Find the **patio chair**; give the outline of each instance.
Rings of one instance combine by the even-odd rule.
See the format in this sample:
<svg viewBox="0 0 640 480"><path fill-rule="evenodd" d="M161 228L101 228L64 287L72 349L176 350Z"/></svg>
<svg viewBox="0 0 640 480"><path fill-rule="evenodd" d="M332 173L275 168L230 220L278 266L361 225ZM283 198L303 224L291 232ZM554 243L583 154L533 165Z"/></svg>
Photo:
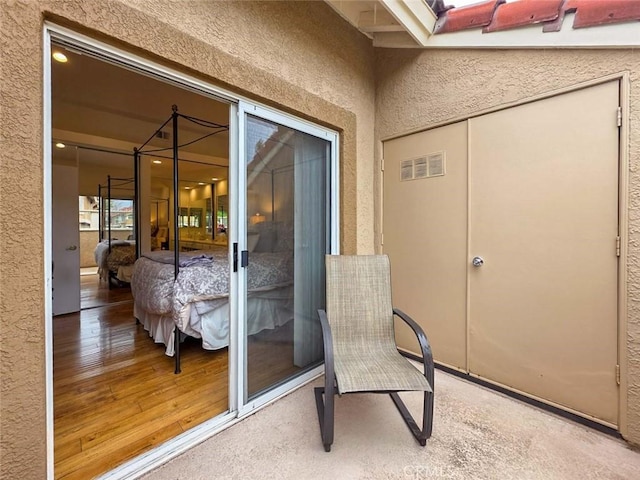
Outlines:
<svg viewBox="0 0 640 480"><path fill-rule="evenodd" d="M318 310L323 333L325 370L325 385L314 389L322 439L325 451L330 452L334 436L334 395L352 393L386 393L390 395L408 427L420 445L424 446L432 431L433 406L434 366L429 342L421 327L405 313L392 307L389 258L384 255L358 256L336 256L328 255L325 260L326 266L326 311ZM423 373L414 367L397 349L394 333L394 314L410 326L416 335L421 349L424 369ZM424 396L421 429L397 393L402 391L422 391Z"/></svg>

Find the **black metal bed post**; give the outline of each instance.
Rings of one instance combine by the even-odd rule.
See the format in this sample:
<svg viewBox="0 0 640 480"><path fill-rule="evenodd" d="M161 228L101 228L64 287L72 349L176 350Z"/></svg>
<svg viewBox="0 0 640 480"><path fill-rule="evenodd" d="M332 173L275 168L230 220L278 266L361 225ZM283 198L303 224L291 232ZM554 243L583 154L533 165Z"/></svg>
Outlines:
<svg viewBox="0 0 640 480"><path fill-rule="evenodd" d="M173 184L174 190L174 215L173 219L174 229L174 279L177 279L179 271L179 236L178 232L179 198L179 179L178 156L178 109L177 105L172 105L173 149L173 168L174 180ZM181 373L180 362L180 331L175 325L174 330L174 342L175 374Z"/></svg>
<svg viewBox="0 0 640 480"><path fill-rule="evenodd" d="M271 173L271 221L274 222L275 220L275 209L274 205L275 205L274 184L274 171L272 168Z"/></svg>
<svg viewBox="0 0 640 480"><path fill-rule="evenodd" d="M102 196L102 186L100 183L98 186L98 193L97 200L98 198L99 228L99 242L100 242L104 239L103 230L103 226L102 217L104 212L103 210L104 208Z"/></svg>
<svg viewBox="0 0 640 480"><path fill-rule="evenodd" d="M141 230L140 226L141 210L141 206L139 201L140 195L139 189L140 189L139 183L140 173L140 155L137 147L134 147L134 207L135 215L134 220L135 224L134 231L134 239L136 243L136 258L141 257Z"/></svg>
<svg viewBox="0 0 640 480"><path fill-rule="evenodd" d="M107 177L107 218L105 221L107 222L108 244L108 250L107 254L109 255L112 250L111 241L112 243L111 220L111 177L109 174ZM112 285L110 274L107 268L107 274L106 276L108 284L108 288L111 289Z"/></svg>
<svg viewBox="0 0 640 480"><path fill-rule="evenodd" d="M108 187L107 194L107 220L106 218L107 223L108 243L108 253L111 253L111 240L112 236L111 231L111 177L109 174L107 177L107 189Z"/></svg>

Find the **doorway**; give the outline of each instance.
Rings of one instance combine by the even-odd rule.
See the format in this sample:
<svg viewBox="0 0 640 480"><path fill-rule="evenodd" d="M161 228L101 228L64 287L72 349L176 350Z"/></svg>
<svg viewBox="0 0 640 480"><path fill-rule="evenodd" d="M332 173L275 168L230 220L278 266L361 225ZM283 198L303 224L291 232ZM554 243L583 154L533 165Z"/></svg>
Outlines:
<svg viewBox="0 0 640 480"><path fill-rule="evenodd" d="M49 360L53 366L52 402L56 476L93 476L111 470L130 472L168 459L234 419L248 414L321 373L317 318L309 311L322 307L323 270L303 271L303 260L338 252L337 162L338 138L335 132L238 98L128 54L117 52L85 37L52 28L52 50L63 49L68 61L63 65L45 63L45 71L52 70L52 127L45 135L91 153L90 158L104 154L124 155L143 144L145 148L133 173L138 188L134 242L138 250L131 282L143 277L135 268L141 261L170 255L180 259L185 255L204 270L215 264L227 272L225 289L189 302L188 321L195 319L218 339L214 345L173 330L183 357L183 372L175 376L166 343L155 344L142 317L134 287L134 302L119 302L90 310L91 318L80 315L51 318L53 337ZM178 104L181 118L197 125L179 131L181 142L177 156L172 134L163 130L167 104ZM253 197L246 185L252 168L261 175L277 168L273 186ZM86 181L95 192L96 176L111 176L115 163L90 164L91 181L84 178L81 158L77 197ZM267 283L256 286L259 253L285 259L282 263L262 265L260 270ZM272 125L267 129L252 129L236 119L250 111L254 118ZM263 196L272 209L249 213L249 202ZM264 212L278 232L271 238L265 221L252 221L251 215ZM279 239L264 252L254 251L253 237L262 237L263 242ZM173 325L173 312L150 313L163 325ZM252 308L262 323L274 323L255 331L250 330ZM213 137L199 129L213 124L224 127ZM55 70L80 64L85 67L64 74ZM179 284L181 277L171 275L171 283ZM154 299L176 299L171 293ZM202 254L203 244L215 252ZM264 369L260 375L251 375L254 368ZM221 283L205 275L217 288ZM107 408L96 411L103 399ZM186 271L189 263L173 270ZM252 299L262 301L257 309ZM86 71L92 79L80 77ZM91 423L98 418L107 423Z"/></svg>
<svg viewBox="0 0 640 480"><path fill-rule="evenodd" d="M433 342L434 355L439 362L615 428L618 424L618 362L619 168L619 135L616 117L619 106L619 81L609 81L385 142L384 249L393 258L395 292L401 308L416 312Z"/></svg>
<svg viewBox="0 0 640 480"><path fill-rule="evenodd" d="M52 53L67 61L51 60L51 124L53 176L53 245L61 243L60 256L54 248L54 280L57 276L77 301L72 308L53 310L53 373L54 469L56 478L79 477L88 478L103 474L229 410L229 349L206 350L192 338L183 343L182 358L187 368L179 377L173 373L173 361L134 318L134 303L130 283L137 245L143 253L172 248L169 240L175 237L171 220L174 180L170 130L164 129L149 142L155 151L144 156L142 196L135 192L134 150L154 134L175 103L186 114L228 125L231 110L227 102L190 91L111 62L90 52L77 50L64 43L52 43ZM181 239L197 242L215 239L214 206L223 207L229 176L229 140L227 134L206 137L181 149L178 167L182 194L178 202L181 209L187 209L187 220L178 233ZM209 133L194 123L178 131L184 144ZM93 273L80 276L81 264L61 257L66 254L79 261L81 252ZM62 289L54 284L54 306ZM65 281L65 268L76 282ZM61 233L74 236L73 242L62 238ZM63 203L58 200L65 193L70 201Z"/></svg>

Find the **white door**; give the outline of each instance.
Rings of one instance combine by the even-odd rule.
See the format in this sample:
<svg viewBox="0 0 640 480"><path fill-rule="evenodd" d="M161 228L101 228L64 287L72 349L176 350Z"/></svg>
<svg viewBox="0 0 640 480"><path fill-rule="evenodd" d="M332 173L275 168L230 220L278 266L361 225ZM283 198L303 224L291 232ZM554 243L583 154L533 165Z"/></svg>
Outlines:
<svg viewBox="0 0 640 480"><path fill-rule="evenodd" d="M240 397L242 404L239 409L241 415L287 388L318 373L323 360L322 337L317 310L324 307L325 289L324 256L339 251L335 227L337 223L337 194L334 174L338 139L335 133L280 114L276 112L240 102L240 149L237 179L237 222L238 242L234 244L238 253L238 310L241 345Z"/></svg>
<svg viewBox="0 0 640 480"><path fill-rule="evenodd" d="M64 165L52 165L52 225L53 235L52 244L53 266L53 315L58 315L80 311L80 270L78 173L77 167Z"/></svg>

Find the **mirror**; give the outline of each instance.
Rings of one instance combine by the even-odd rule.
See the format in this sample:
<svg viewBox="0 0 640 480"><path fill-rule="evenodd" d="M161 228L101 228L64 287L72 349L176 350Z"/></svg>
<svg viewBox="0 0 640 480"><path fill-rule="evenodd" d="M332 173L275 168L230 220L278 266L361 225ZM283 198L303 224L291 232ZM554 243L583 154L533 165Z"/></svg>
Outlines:
<svg viewBox="0 0 640 480"><path fill-rule="evenodd" d="M214 230L213 226L214 224L212 203L212 198L206 198L205 213L205 230L209 238L214 238ZM212 192L214 187L212 186Z"/></svg>
<svg viewBox="0 0 640 480"><path fill-rule="evenodd" d="M226 234L228 227L228 199L227 195L221 195L217 197L216 229L217 234L224 233Z"/></svg>

